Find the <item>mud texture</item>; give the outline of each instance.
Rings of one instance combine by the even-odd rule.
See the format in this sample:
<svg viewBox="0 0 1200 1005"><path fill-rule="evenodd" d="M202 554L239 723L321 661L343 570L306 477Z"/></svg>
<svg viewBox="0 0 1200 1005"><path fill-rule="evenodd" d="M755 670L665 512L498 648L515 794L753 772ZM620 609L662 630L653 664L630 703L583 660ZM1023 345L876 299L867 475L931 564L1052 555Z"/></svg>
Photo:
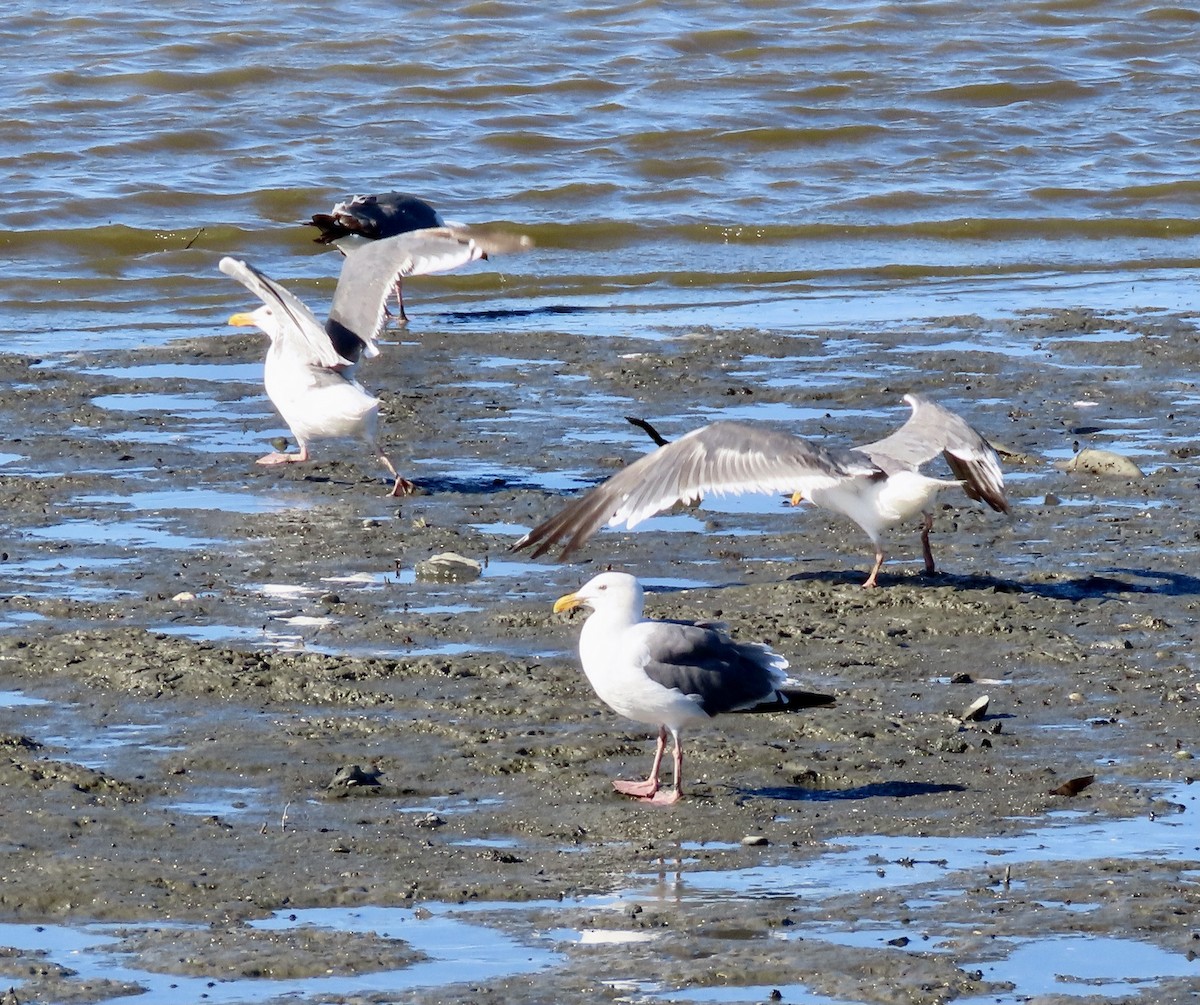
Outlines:
<svg viewBox="0 0 1200 1005"><path fill-rule="evenodd" d="M705 870L815 861L839 840L878 835L997 836L1053 823L1062 809L1101 820L1196 814L1195 800L1166 799L1198 773L1200 682L1196 669L1200 340L1194 319L1149 311L1121 317L1050 311L1012 319L950 318L873 332L666 331L649 338L589 339L553 331L506 345L505 334L417 322L361 374L385 398L385 435L392 457L421 493L394 501L365 449L318 445L316 463L263 469L252 462L281 430L250 368L262 357L259 339L221 334L128 353L2 361L14 382L0 402L1 504L0 688L44 701L0 706L0 922L125 925L121 950L145 970L222 979L399 970L422 956L400 939L245 927L278 911L333 906L484 905L471 918L546 949L549 930L617 929L654 935L648 943L554 943L555 965L502 979L337 1000L596 1003L651 989L799 985L841 1001L936 1002L1005 990L959 962L997 955L998 940L1086 931L1134 938L1178 954L1200 949L1196 863L1096 859L961 876L922 932L948 939L949 951L924 951L920 943L851 949L817 937L780 939L790 926L906 914L900 891L822 898L657 898L599 911L594 898ZM904 419L904 392L919 389L958 409L1003 450L1015 514L1003 519L947 491L935 517L936 577L922 574L916 528L896 529L879 590L862 590L871 548L857 528L826 514L764 503L748 512L701 510L598 536L568 565L508 553L516 535L652 444L622 417L644 416L670 437L724 414L772 419L841 445L876 439ZM610 780L646 772L652 737L598 705L573 659L579 624L551 613L552 600L610 564L649 581L651 616L722 618L739 637L771 643L807 687L837 695L837 706L794 716L727 717L688 738L689 798L670 810L640 805L611 792ZM18 949L0 952L0 975L23 1001L103 1002L132 987L88 979ZM446 551L485 563L476 582L426 583L411 574L417 563ZM1085 446L1129 456L1144 474L1105 475L1066 465ZM1200 987L1200 975L1129 990L1129 1000L1180 1000ZM1096 905L1086 913L1051 912L1046 901ZM978 722L960 717L984 693L989 709Z"/></svg>

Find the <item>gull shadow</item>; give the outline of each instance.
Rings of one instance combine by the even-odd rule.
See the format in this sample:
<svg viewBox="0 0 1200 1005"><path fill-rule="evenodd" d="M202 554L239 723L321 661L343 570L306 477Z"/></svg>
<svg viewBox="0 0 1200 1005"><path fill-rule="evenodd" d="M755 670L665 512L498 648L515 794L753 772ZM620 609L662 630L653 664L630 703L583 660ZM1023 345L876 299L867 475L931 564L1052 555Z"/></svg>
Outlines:
<svg viewBox="0 0 1200 1005"><path fill-rule="evenodd" d="M744 798L761 798L785 801L821 802L861 800L880 798L906 798L916 796L962 792L967 790L966 786L959 784L942 784L915 782L890 781L873 783L844 789L819 789L800 786L783 786L752 788L733 788L734 794Z"/></svg>
<svg viewBox="0 0 1200 1005"><path fill-rule="evenodd" d="M1115 599L1137 595L1200 596L1200 576L1147 569L1107 568L1076 575L1063 572L1058 579L1042 582L1031 582L985 574L962 575L939 572L932 576L890 575L885 571L879 575L879 589L885 590L908 586L917 589L947 585L957 590L1039 596L1047 599L1074 602L1089 599ZM861 585L864 577L860 571L801 572L787 576L787 582L808 582L829 585Z"/></svg>
<svg viewBox="0 0 1200 1005"><path fill-rule="evenodd" d="M585 305L558 305L552 304L533 308L509 308L468 311L462 310L439 313L436 317L441 321L452 324L467 323L478 321L499 321L533 317L569 315L612 310L609 306Z"/></svg>
<svg viewBox="0 0 1200 1005"><path fill-rule="evenodd" d="M464 476L442 475L419 476L412 479L420 494L485 494L505 490L537 488L536 483L525 479L498 474L481 473L477 475Z"/></svg>

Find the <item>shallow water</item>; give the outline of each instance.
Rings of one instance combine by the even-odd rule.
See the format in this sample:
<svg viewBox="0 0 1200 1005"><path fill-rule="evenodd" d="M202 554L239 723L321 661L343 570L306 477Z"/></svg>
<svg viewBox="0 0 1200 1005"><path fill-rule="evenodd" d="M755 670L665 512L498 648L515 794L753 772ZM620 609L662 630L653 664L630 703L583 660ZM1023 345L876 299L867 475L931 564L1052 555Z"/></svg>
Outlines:
<svg viewBox="0 0 1200 1005"><path fill-rule="evenodd" d="M948 954L962 970L980 970L988 981L1013 983L1012 990L957 1000L1006 1005L1044 994L1116 996L1154 987L1164 978L1200 978L1200 961L1143 941L1078 932L1071 918L1102 903L1042 901L1046 910L1063 912L1060 935L994 938L981 958L957 940L971 928L987 928L984 919L959 920L952 906L968 887L982 882L999 888L1001 869L1017 867L1014 889L1046 882L1042 874L1019 869L1088 860L1096 863L1193 860L1198 849L1193 823L1187 819L1197 800L1187 786L1163 795L1178 802L1179 816L1096 820L1081 812L1059 812L1039 822L1003 821L1013 832L989 838L940 839L881 837L840 839L804 864L712 871L696 867L689 854L701 851L732 854L737 848L680 843L677 864L665 857L647 883L574 900L519 903L422 904L419 909L369 906L285 910L248 925L253 930L285 933L305 929L399 940L431 957L396 970L298 979L187 977L139 966L136 951L122 949L122 940L152 928L137 924L66 926L0 924L0 945L43 952L47 961L70 966L84 978L133 981L147 990L140 1001L174 1001L187 992L215 1002L262 1003L281 995L394 994L423 986L448 988L568 967L574 955L598 945L628 946L647 969L645 978L608 981L614 991L633 996L623 1000L734 1003L760 1001L779 989L787 1000L824 1005L845 999L815 993L805 984L671 988L652 976L657 941L668 936L653 929L578 926L579 911L595 917L628 917L631 904L650 909L661 900L676 907L725 900L736 918L739 906L767 899L800 911L799 918L818 919L840 898L911 887L895 916L883 909L846 924L806 919L790 927L743 935L746 941L803 940L894 952ZM253 811L255 790L248 788L173 807L184 813L243 815ZM407 807L412 814L473 812L479 801L440 801ZM508 841L471 844L514 848Z"/></svg>
<svg viewBox="0 0 1200 1005"><path fill-rule="evenodd" d="M420 326L493 323L498 310L511 330L547 322L597 334L651 331L665 325L758 323L786 329L1047 305L1184 307L1198 256L1194 64L1179 41L1195 28L1195 12L1182 5L1130 2L1113 5L893 3L755 4L735 10L701 0L666 10L640 3L552 10L525 4L456 4L406 13L400 46L390 20L352 0L320 7L217 3L203 12L116 7L26 11L5 20L0 41L23 56L0 70L14 113L0 128L0 167L10 179L2 241L8 262L0 283L6 347L41 353L221 332L226 315L244 306L245 293L214 272L218 252L240 252L310 296L326 294L335 263L297 223L349 192L402 188L426 196L455 220L521 222L539 242L533 254L413 285ZM525 41L535 24L539 45L532 56Z"/></svg>

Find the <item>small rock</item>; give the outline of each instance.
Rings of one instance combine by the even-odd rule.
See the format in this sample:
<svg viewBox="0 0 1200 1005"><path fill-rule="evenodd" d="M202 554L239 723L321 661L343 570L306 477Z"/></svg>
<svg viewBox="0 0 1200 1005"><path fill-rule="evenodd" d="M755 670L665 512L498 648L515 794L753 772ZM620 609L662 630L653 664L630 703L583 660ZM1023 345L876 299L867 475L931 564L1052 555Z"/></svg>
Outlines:
<svg viewBox="0 0 1200 1005"><path fill-rule="evenodd" d="M989 695L983 695L975 700L964 712L962 716L963 721L979 721L985 716L989 705Z"/></svg>
<svg viewBox="0 0 1200 1005"><path fill-rule="evenodd" d="M328 789L347 788L359 786L377 787L381 785L382 772L376 769L366 770L356 764L339 767L333 779L326 788Z"/></svg>
<svg viewBox="0 0 1200 1005"><path fill-rule="evenodd" d="M1073 797L1091 785L1094 780L1094 775L1075 777L1048 792L1049 795L1057 795L1069 797Z"/></svg>
<svg viewBox="0 0 1200 1005"><path fill-rule="evenodd" d="M763 835L747 835L741 839L741 844L748 847L756 847L769 845L769 839Z"/></svg>
<svg viewBox="0 0 1200 1005"><path fill-rule="evenodd" d="M1065 465L1065 470L1071 472L1080 472L1097 475L1125 478L1145 478L1144 473L1136 463L1126 456L1110 451L1092 448L1084 448Z"/></svg>
<svg viewBox="0 0 1200 1005"><path fill-rule="evenodd" d="M197 599L196 595L192 592L188 591L182 591L171 597L172 601L180 603L193 601Z"/></svg>
<svg viewBox="0 0 1200 1005"><path fill-rule="evenodd" d="M469 582L479 578L482 572L482 563L451 552L439 554L416 564L415 575L418 580L440 582Z"/></svg>

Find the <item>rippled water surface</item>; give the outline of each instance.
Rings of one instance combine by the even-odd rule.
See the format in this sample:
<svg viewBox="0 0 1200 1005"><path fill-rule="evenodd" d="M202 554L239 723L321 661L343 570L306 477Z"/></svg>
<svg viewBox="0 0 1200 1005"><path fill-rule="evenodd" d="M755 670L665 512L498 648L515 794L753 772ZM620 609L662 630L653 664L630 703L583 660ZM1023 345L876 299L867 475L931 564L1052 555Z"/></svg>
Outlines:
<svg viewBox="0 0 1200 1005"><path fill-rule="evenodd" d="M456 220L521 222L539 242L534 254L418 285L424 318L473 322L489 309L518 312L513 323L542 324L551 310L556 324L604 334L666 324L767 322L792 327L1020 306L1188 305L1186 275L1200 253L1196 75L1200 13L1190 6L1154 3L930 3L618 3L561 9L517 2L457 2L390 14L371 4L220 3L167 11L142 5L86 3L10 14L0 26L4 50L21 55L0 68L9 114L0 125L0 167L7 179L0 302L8 347L41 350L205 333L245 298L213 270L218 253L236 251L313 293L337 268L298 222L348 193L399 188L424 195Z"/></svg>

